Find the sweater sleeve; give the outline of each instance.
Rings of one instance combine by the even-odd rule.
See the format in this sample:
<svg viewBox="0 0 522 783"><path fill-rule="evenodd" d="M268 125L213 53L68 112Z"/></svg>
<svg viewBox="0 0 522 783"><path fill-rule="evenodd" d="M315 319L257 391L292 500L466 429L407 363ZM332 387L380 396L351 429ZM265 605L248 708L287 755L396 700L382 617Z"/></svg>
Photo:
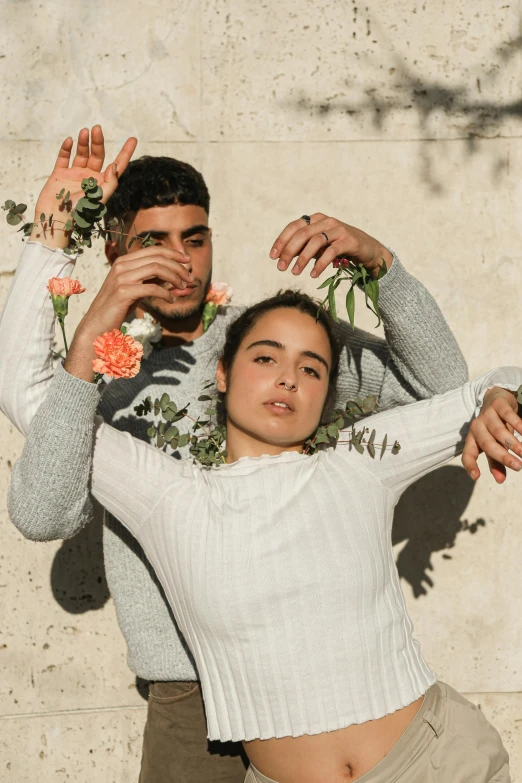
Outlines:
<svg viewBox="0 0 522 783"><path fill-rule="evenodd" d="M338 400L342 403L355 396L377 395L382 410L424 399L460 386L468 380L468 368L455 338L434 299L420 282L405 270L397 256L393 254L393 264L380 282L379 305L385 332L386 340L358 329L352 330L349 324L343 322L338 328L338 334L345 348L341 357L340 373L338 385Z"/></svg>
<svg viewBox="0 0 522 783"><path fill-rule="evenodd" d="M383 484L398 497L406 488L424 475L445 464L461 452L471 421L480 411L485 393L489 389L496 386L516 392L522 383L522 369L514 367L506 367L493 370L464 385L460 388L432 398L375 415L365 420L366 425L370 431L375 429L376 456L373 460L369 454L357 455L366 469L376 475ZM388 449L381 457L378 444L382 443L385 434L390 445L397 440L401 449L396 455ZM349 448L338 446L339 458L346 458Z"/></svg>
<svg viewBox="0 0 522 783"><path fill-rule="evenodd" d="M183 465L157 449L109 426L96 414L99 398L99 387L70 375L59 365L48 394L35 415L21 456L14 467L8 497L8 511L14 523L29 539L42 540L42 531L47 531L44 539L69 537L77 532L78 520L89 520L91 513L90 492L138 538L140 529L168 487L184 469ZM54 536L49 536L48 530L56 531Z"/></svg>
<svg viewBox="0 0 522 783"><path fill-rule="evenodd" d="M54 373L53 359L50 351L55 334L55 317L51 299L47 287L50 277L63 277L71 275L74 268L74 260L58 249L51 250L38 242L27 242L24 246L17 270L0 319L0 409L23 434L27 434L33 416L44 398Z"/></svg>

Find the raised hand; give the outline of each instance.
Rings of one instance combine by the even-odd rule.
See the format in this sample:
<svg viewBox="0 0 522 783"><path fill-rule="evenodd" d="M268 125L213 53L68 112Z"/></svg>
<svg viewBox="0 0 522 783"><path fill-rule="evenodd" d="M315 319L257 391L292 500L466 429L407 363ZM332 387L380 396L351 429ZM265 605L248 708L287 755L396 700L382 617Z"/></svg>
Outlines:
<svg viewBox="0 0 522 783"><path fill-rule="evenodd" d="M289 223L275 241L270 254L271 259L278 259L278 270L286 271L294 258L297 258L291 272L299 276L311 260L316 259L310 274L313 278L317 277L340 255L346 256L356 264L363 264L373 277L376 278L384 260L388 270L393 260L392 254L378 241L359 229L327 216L322 213L311 214L309 225L302 217Z"/></svg>
<svg viewBox="0 0 522 783"><path fill-rule="evenodd" d="M110 271L90 307L77 328L65 364L66 369L73 374L88 381L93 381L92 361L94 357L93 342L100 334L120 327L141 300L146 297L160 298L170 304L194 281L188 257L182 253L162 246L149 246L119 257L113 264Z"/></svg>
<svg viewBox="0 0 522 783"><path fill-rule="evenodd" d="M68 237L62 229L70 213L75 207L79 199L84 195L80 185L84 178L94 177L103 191L102 202L106 202L117 188L118 178L126 168L137 145L137 139L133 137L127 139L115 160L103 170L105 155L105 146L103 132L100 125L95 125L90 133L88 128L82 129L78 135L76 153L71 163L71 156L74 144L72 137L66 138L62 144L53 170L39 195L35 210L35 223L39 223L41 214L54 215L53 222L54 228L45 232L45 244L51 247L67 247ZM62 189L70 194L66 209L59 213L56 196ZM42 240L43 233L41 225L36 225L31 234L32 240Z"/></svg>
<svg viewBox="0 0 522 783"><path fill-rule="evenodd" d="M470 476L474 481L480 477L480 471L477 460L482 451L487 455L490 472L498 484L505 482L507 467L519 472L522 468L522 445L514 435L514 430L522 436L522 420L517 414L518 405L514 394L504 389L495 387L486 393L480 414L472 421L465 443L461 459L463 465Z"/></svg>

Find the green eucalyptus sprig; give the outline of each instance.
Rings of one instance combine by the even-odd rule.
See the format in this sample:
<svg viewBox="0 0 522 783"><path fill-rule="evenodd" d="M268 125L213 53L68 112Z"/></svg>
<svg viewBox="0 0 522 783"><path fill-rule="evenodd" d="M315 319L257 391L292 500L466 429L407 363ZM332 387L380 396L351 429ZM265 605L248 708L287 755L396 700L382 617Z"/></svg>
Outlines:
<svg viewBox="0 0 522 783"><path fill-rule="evenodd" d="M380 460L384 456L385 450L390 449L392 454L398 453L401 447L397 439L392 445L388 444L387 434L385 434L381 444L375 442L376 430L364 426L358 431L355 426L357 422L373 413L377 408L377 398L373 395L369 395L363 399L359 398L347 402L344 409L337 409L332 413L328 422L320 426L312 437L305 442L304 454L313 454L322 443L334 447L337 443L347 443L359 453L364 455L365 447L373 460L376 455L376 448L380 448ZM350 429L348 440L341 440L340 435Z"/></svg>
<svg viewBox="0 0 522 783"><path fill-rule="evenodd" d="M366 305L376 316L378 320L377 327L382 323L378 305L379 293L379 281L386 273L387 267L383 258L382 265L375 280L362 264L355 265L345 256L340 256L332 263L337 272L321 284L318 290L328 288L327 295L321 304L320 309L326 305L333 319L339 323L335 299L335 292L340 284L347 281L351 284L346 296L346 308L350 324L354 329L355 295L354 290L356 286L364 292Z"/></svg>
<svg viewBox="0 0 522 783"><path fill-rule="evenodd" d="M73 211L70 199L70 192L63 189L55 196L59 202L58 209L60 213L71 214L65 221L56 219L53 214L47 216L42 213L38 222L24 222L23 216L28 206L24 204L17 204L11 200L7 200L2 208L6 213L6 220L11 225L23 224L19 229L27 238L35 228L40 225L45 237L46 231L59 230L69 234L69 244L63 251L68 255L79 254L83 253L85 247L91 247L93 239L99 237L105 240L109 235L118 237L131 236L129 247L138 239L144 247L156 244L154 240L149 233L142 237L138 236L135 230L133 234L124 233L124 221L114 217L109 220L107 226L103 226L102 219L107 210L106 206L102 203L103 191L95 177L82 179L81 188L84 194L79 200Z"/></svg>
<svg viewBox="0 0 522 783"><path fill-rule="evenodd" d="M152 413L156 416L160 416L164 420L157 423L152 422L147 431L147 435L151 440L155 438L157 447L162 448L167 444L173 449L190 445L189 451L194 461L206 466L225 464L227 455L225 446L226 434L226 425L213 423L212 418L217 414L217 397L212 394L204 394L199 397L199 401L210 402L204 413L205 418L194 419L188 415L189 404L180 409L165 392L161 397L154 400L149 396L133 409L139 417ZM363 399L358 398L347 403L344 409L338 409L333 412L328 422L320 426L312 437L305 442L304 453L310 455L316 452L321 444L334 446L338 443L349 443L359 454L364 454L365 448L373 459L376 455L376 448L380 449L380 459L388 448L394 455L401 449L398 440L389 446L385 435L381 444L375 443L376 431L366 427L356 430L355 423L375 411L377 407L376 396L368 396ZM181 434L175 424L186 416L193 422L192 432ZM341 440L339 436L350 427L349 440ZM208 390L214 383L210 383L204 388Z"/></svg>
<svg viewBox="0 0 522 783"><path fill-rule="evenodd" d="M161 449L167 444L173 449L180 448L189 445L189 451L195 462L199 462L205 466L219 465L226 462L227 452L224 446L226 435L226 426L217 424L213 419L217 413L217 396L209 394L202 394L197 400L210 403L204 412L204 417L192 418L188 413L189 404L179 409L170 396L165 392L160 398L156 398L153 403L149 395L144 401L133 409L139 417L153 413L163 419L159 424L152 423L147 430L147 434L150 439L156 438L156 446ZM193 422L191 433L185 433L181 434L174 424L185 417ZM214 383L210 383L204 388L208 389Z"/></svg>

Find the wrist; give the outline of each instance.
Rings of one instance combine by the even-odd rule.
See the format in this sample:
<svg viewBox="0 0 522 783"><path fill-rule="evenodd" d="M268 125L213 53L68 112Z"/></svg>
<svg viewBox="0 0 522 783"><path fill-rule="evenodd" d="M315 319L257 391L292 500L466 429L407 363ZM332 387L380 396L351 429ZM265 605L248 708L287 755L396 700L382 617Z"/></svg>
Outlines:
<svg viewBox="0 0 522 783"><path fill-rule="evenodd" d="M92 383L94 379L93 361L96 357L93 346L93 341L80 334L74 338L64 363L64 369L71 375L88 382Z"/></svg>
<svg viewBox="0 0 522 783"><path fill-rule="evenodd" d="M496 399L502 399L506 400L515 412L518 410L518 405L516 393L501 387L493 387L484 394L482 409L489 407Z"/></svg>
<svg viewBox="0 0 522 783"><path fill-rule="evenodd" d="M393 256L391 252L385 247L381 245L376 255L374 265L372 265L371 272L373 279L377 278L384 263L386 266L386 271L389 271L393 261Z"/></svg>
<svg viewBox="0 0 522 783"><path fill-rule="evenodd" d="M57 202L51 204L40 201L36 203L34 218L34 225L30 235L30 241L40 242L50 248L65 249L69 243L69 234L64 231L65 222L68 218L68 213L57 212L58 206ZM47 218L53 217L51 228L45 226L40 219L42 214Z"/></svg>

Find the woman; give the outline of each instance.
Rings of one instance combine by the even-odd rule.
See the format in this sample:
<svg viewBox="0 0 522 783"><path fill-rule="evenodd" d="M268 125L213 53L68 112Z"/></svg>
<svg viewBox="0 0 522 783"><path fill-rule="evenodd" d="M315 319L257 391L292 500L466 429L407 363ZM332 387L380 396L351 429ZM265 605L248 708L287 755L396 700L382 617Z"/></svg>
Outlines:
<svg viewBox="0 0 522 783"><path fill-rule="evenodd" d="M328 318L309 297L290 291L249 308L231 325L216 377L226 410L228 463L212 470L170 456L98 421L91 479L91 493L136 536L156 571L197 664L204 694L209 739L242 740L251 764L246 780L261 783L316 783L358 780L368 783L446 781L509 781L508 759L499 736L477 708L440 682L421 657L404 604L391 549L393 507L408 485L456 455L468 425L481 406L494 406L503 422L522 433L513 393L522 383L522 371L514 368L497 369L453 392L372 417L378 436L400 441L401 452L374 459L359 454L345 444L307 456L302 446L316 428L334 393L338 351ZM100 390L92 381L92 339L96 326L88 314L78 329L64 368L60 368L36 417L18 471L26 458L41 466L34 475L34 505L41 487L66 470L87 486L92 428ZM11 515L33 513L26 491L24 508L10 498ZM64 498L57 502L56 513L63 513Z"/></svg>

